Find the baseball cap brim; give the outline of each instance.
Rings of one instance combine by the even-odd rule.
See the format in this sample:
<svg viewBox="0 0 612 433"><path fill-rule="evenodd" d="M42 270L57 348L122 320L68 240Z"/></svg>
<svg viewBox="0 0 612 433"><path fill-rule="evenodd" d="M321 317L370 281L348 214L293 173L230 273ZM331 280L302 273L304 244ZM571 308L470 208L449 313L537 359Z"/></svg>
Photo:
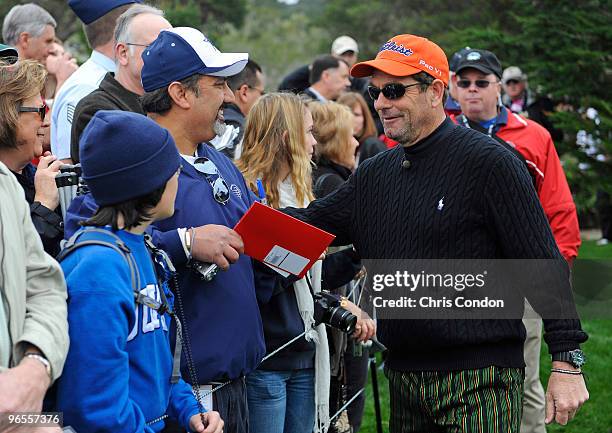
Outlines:
<svg viewBox="0 0 612 433"><path fill-rule="evenodd" d="M455 70L455 74L460 74L460 72L466 69L475 69L485 74L493 74L497 76L497 73L493 70L482 65L478 64L465 64L467 65L462 65Z"/></svg>
<svg viewBox="0 0 612 433"><path fill-rule="evenodd" d="M400 77L412 75L421 72L421 69L419 69L401 62L388 59L376 59L368 61L362 62L356 64L351 68L350 73L353 77L361 78L372 76L375 70L379 70L389 75Z"/></svg>
<svg viewBox="0 0 612 433"><path fill-rule="evenodd" d="M0 58L7 60L11 60L9 59L14 58L16 59L18 57L18 53L16 49L12 47L2 44L0 44Z"/></svg>
<svg viewBox="0 0 612 433"><path fill-rule="evenodd" d="M523 76L521 75L514 75L512 76L508 76L504 78L503 78L502 82L506 85L508 81L513 80L519 81L523 81Z"/></svg>
<svg viewBox="0 0 612 433"><path fill-rule="evenodd" d="M207 75L222 77L228 77L233 76L241 72L245 67L248 61L248 53L221 53L213 64L208 65L200 72Z"/></svg>

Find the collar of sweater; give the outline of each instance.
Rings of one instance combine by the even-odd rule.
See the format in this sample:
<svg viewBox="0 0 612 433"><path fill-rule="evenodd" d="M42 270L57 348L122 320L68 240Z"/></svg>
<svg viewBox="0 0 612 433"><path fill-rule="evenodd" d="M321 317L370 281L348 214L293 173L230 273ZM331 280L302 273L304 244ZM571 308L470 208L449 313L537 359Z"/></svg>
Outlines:
<svg viewBox="0 0 612 433"><path fill-rule="evenodd" d="M455 126L453 122L447 116L445 119L431 134L417 142L411 146L402 148L405 154L405 158L410 160L423 158L438 150L446 144L446 139Z"/></svg>

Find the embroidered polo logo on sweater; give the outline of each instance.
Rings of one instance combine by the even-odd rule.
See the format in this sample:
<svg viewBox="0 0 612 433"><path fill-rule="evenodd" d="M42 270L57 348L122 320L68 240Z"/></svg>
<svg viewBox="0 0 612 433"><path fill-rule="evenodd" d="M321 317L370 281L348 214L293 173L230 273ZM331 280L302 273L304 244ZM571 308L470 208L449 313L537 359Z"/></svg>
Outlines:
<svg viewBox="0 0 612 433"><path fill-rule="evenodd" d="M442 211L442 210L444 206L444 195L439 201L437 207L438 210L441 211Z"/></svg>

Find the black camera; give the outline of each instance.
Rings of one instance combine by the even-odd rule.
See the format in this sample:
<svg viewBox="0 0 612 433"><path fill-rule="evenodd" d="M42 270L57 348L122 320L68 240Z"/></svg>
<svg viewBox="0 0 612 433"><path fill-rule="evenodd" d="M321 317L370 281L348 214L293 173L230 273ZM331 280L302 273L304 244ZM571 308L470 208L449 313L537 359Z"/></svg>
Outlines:
<svg viewBox="0 0 612 433"><path fill-rule="evenodd" d="M339 300L331 294L325 292L321 292L313 295L314 299L314 318L317 325L322 323L346 333L352 333L355 329L357 321L357 317L341 306Z"/></svg>

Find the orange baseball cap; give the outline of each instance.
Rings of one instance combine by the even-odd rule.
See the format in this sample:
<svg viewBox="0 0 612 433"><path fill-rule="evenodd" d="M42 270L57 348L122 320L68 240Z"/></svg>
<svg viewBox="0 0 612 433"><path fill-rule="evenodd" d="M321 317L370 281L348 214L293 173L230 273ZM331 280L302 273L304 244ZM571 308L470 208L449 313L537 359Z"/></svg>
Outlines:
<svg viewBox="0 0 612 433"><path fill-rule="evenodd" d="M413 35L405 34L396 36L383 44L374 60L357 63L352 67L350 72L353 77L364 77L371 76L375 69L390 75L400 77L412 75L421 72L425 72L432 76L441 80L448 86L449 76L449 67L447 58L443 50L436 44L425 38Z"/></svg>

